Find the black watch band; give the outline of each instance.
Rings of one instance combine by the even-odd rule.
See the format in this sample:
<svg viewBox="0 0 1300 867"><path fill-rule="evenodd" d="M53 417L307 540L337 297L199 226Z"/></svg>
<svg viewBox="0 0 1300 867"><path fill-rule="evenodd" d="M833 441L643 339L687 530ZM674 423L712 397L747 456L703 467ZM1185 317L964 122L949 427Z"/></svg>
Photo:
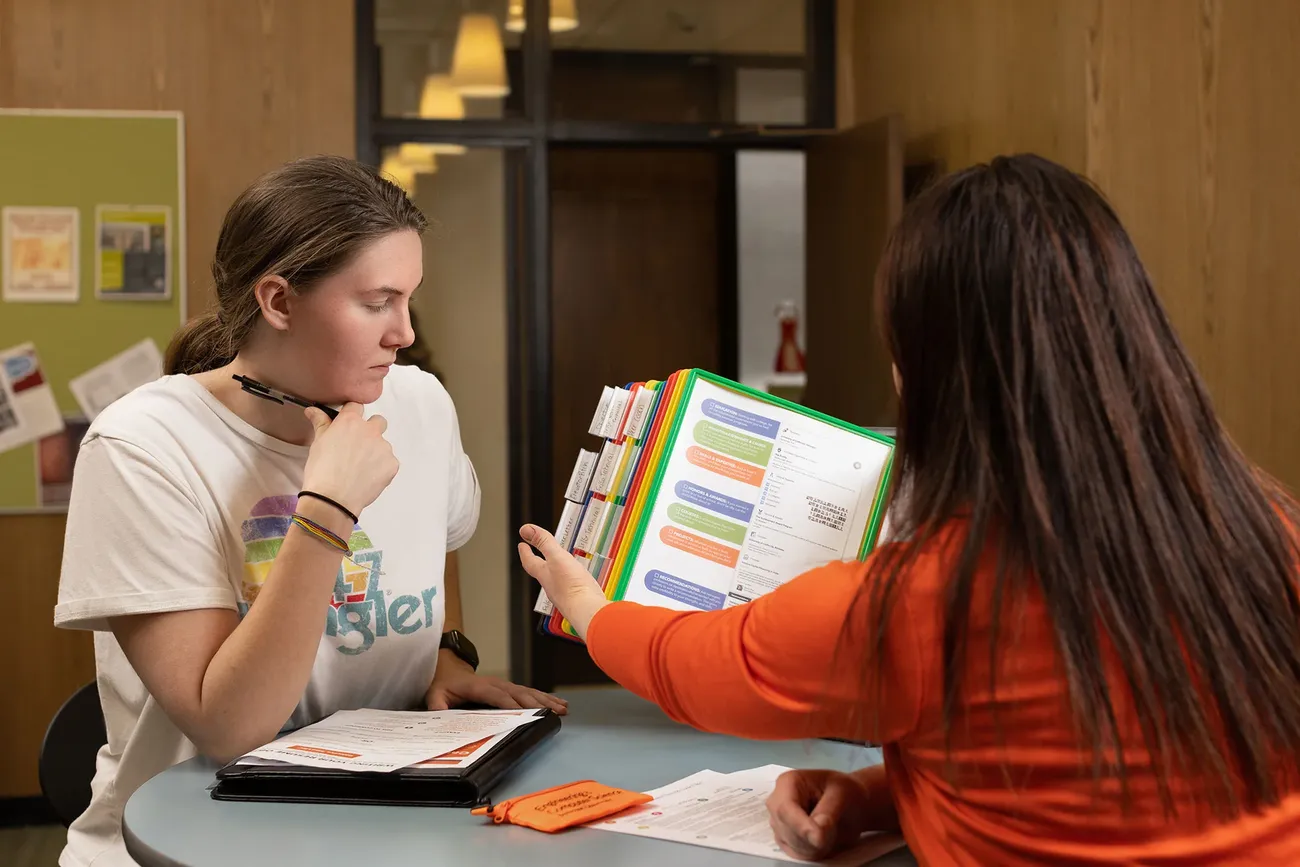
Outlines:
<svg viewBox="0 0 1300 867"><path fill-rule="evenodd" d="M479 658L477 650L473 644L464 634L457 630L450 630L443 633L441 637L440 648L449 650L476 671L479 664Z"/></svg>

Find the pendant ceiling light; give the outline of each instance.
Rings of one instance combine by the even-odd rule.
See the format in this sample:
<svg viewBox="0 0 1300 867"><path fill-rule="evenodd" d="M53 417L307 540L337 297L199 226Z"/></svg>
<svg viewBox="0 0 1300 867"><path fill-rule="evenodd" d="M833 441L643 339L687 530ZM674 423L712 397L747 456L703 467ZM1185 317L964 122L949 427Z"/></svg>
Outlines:
<svg viewBox="0 0 1300 867"><path fill-rule="evenodd" d="M422 119L433 120L459 120L464 118L465 114L464 104L460 94L453 84L450 76L446 74L428 74L424 81L417 116ZM463 145L444 143L421 144L429 154L457 155L466 153L466 149Z"/></svg>
<svg viewBox="0 0 1300 867"><path fill-rule="evenodd" d="M576 29L579 23L576 8L576 0L551 0L549 28L552 32L567 32ZM526 11L525 0L510 0L506 26L506 30L517 33L526 31Z"/></svg>
<svg viewBox="0 0 1300 867"><path fill-rule="evenodd" d="M398 149L398 159L415 173L422 174L431 174L437 171L435 152L429 149L433 146L422 143L403 143Z"/></svg>
<svg viewBox="0 0 1300 867"><path fill-rule="evenodd" d="M487 14L472 13L461 16L454 52L451 75L454 86L463 97L505 97L510 91L506 69L504 49L500 31L495 18Z"/></svg>

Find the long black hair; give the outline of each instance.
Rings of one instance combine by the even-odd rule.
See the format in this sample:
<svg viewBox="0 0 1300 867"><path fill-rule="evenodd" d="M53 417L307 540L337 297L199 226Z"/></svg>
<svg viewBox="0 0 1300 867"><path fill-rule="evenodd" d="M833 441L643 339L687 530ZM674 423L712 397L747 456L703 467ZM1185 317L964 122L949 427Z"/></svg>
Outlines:
<svg viewBox="0 0 1300 867"><path fill-rule="evenodd" d="M1113 210L1087 180L1040 157L1014 155L941 178L910 204L885 251L875 284L880 321L901 380L893 521L905 543L884 547L863 584L882 651L884 627L915 556L957 517L967 527L947 583L943 640L944 722L950 726L961 705L973 597L991 612L990 677L995 678L1003 602L1026 590L1040 594L1049 617L1071 706L1096 779L1116 776L1128 796L1128 772L1116 695L1137 719L1167 813L1177 811L1170 780L1190 780L1220 816L1275 803L1291 789L1300 741L1300 602L1297 598L1296 506L1291 496L1244 457L1217 418L1207 391L1171 325L1132 243ZM981 558L1000 565L988 587L976 581Z"/></svg>

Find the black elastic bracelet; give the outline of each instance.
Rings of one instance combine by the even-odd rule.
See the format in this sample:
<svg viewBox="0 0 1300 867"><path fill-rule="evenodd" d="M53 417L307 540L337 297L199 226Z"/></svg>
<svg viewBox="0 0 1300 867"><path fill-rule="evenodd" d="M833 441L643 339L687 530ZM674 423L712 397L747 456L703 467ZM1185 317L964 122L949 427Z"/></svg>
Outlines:
<svg viewBox="0 0 1300 867"><path fill-rule="evenodd" d="M354 526L358 524L359 520L357 516L344 506L331 498L315 492L307 490L303 490L298 493L299 499L306 497L312 497L328 504L334 507L342 512L350 518Z"/></svg>

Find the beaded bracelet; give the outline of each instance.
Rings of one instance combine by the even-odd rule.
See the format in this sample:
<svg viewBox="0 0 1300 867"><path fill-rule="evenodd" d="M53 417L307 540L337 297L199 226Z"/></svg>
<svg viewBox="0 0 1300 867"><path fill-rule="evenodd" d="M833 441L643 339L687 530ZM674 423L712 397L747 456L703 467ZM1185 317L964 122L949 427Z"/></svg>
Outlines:
<svg viewBox="0 0 1300 867"><path fill-rule="evenodd" d="M340 537L328 529L309 519L295 513L291 518L292 523L339 551L346 557L351 559L352 553L347 543Z"/></svg>

